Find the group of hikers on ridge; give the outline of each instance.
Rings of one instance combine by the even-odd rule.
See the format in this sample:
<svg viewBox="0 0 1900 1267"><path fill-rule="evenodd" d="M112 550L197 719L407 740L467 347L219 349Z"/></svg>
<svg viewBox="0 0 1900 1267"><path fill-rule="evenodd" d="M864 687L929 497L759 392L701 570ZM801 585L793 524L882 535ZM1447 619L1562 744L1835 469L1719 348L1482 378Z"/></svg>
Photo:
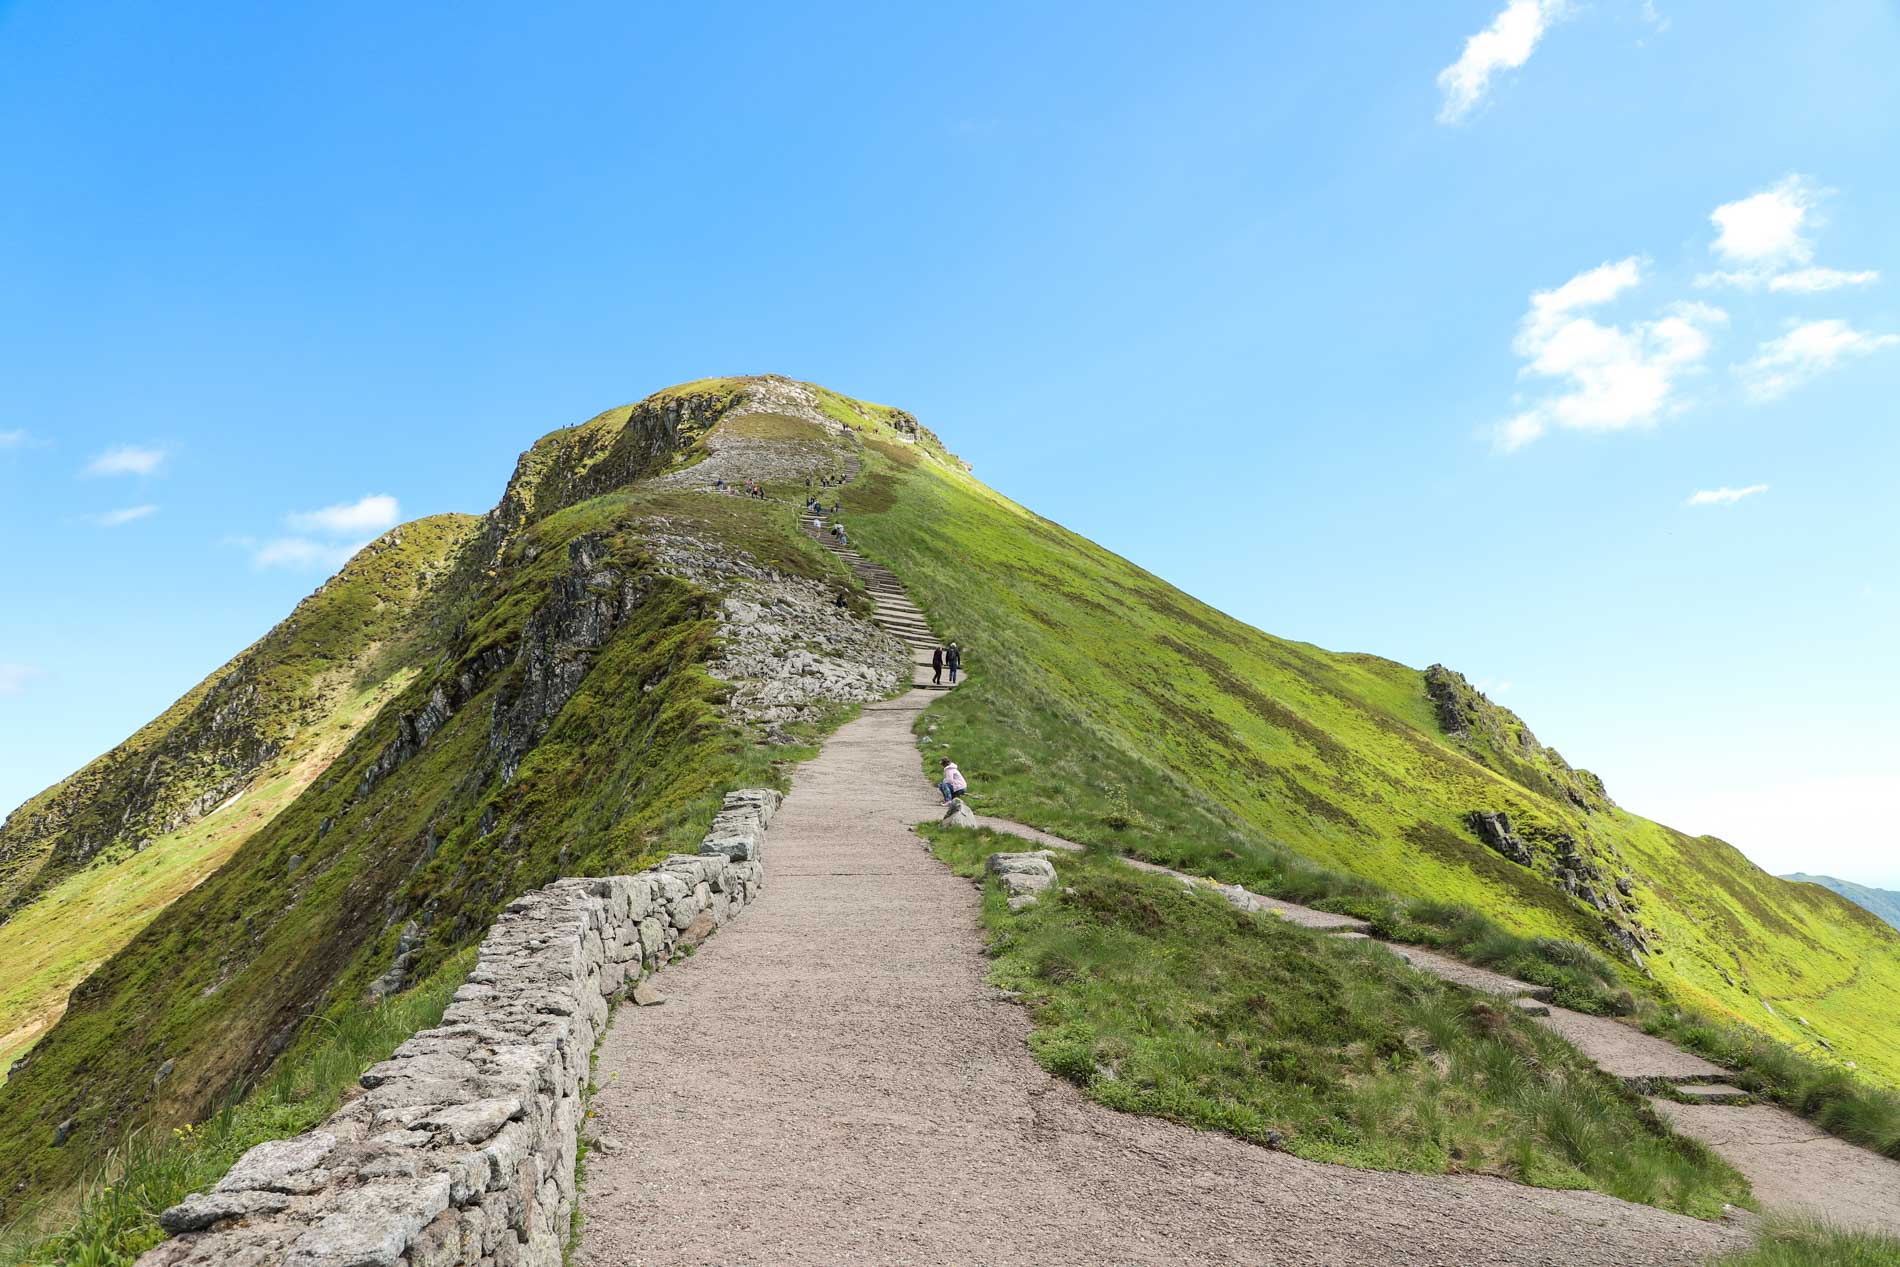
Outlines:
<svg viewBox="0 0 1900 1267"><path fill-rule="evenodd" d="M933 651L931 661L933 672L933 685L943 685L943 673L947 667L949 674L949 683L955 686L961 664L961 649L958 643L953 641L945 646L938 646Z"/></svg>
<svg viewBox="0 0 1900 1267"><path fill-rule="evenodd" d="M714 491L728 494L745 496L757 499L766 499L767 495L762 484L755 481L736 482L728 483L722 478L717 478L714 484Z"/></svg>

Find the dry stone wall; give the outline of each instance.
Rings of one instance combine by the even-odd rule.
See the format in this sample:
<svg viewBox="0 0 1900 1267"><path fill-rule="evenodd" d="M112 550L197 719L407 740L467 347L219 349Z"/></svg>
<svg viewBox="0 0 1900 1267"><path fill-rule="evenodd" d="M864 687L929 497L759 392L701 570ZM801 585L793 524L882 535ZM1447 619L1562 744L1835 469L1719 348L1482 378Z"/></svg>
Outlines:
<svg viewBox="0 0 1900 1267"><path fill-rule="evenodd" d="M139 1258L139 1267L558 1267L575 1202L575 1166L591 1053L606 1024L609 1004L738 913L763 886L763 842L780 794L767 788L729 793L697 855L678 855L639 875L563 880L511 902L482 944L475 967L436 1028L417 1034L361 1077L364 1092L311 1133L251 1148L216 1186L164 1212L160 1222L173 1237Z"/></svg>

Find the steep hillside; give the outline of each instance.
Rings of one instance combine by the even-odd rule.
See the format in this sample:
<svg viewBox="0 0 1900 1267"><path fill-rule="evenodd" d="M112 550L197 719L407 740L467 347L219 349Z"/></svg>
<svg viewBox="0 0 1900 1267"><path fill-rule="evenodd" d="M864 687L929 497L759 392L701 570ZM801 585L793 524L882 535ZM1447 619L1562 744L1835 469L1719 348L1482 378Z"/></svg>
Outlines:
<svg viewBox="0 0 1900 1267"><path fill-rule="evenodd" d="M1616 956L1630 985L1744 1021L1806 1051L1846 1059L1892 1083L1900 1070L1900 937L1863 910L1815 886L1794 886L1762 872L1721 840L1688 837L1618 806L1600 780L1541 744L1524 724L1440 665L1424 672L1371 655L1332 653L1258 632L1183 594L1147 572L1001 497L933 447L869 441L864 474L843 496L853 541L902 575L938 630L964 643L974 681L939 706L941 729L988 810L1231 881L1270 882L1263 842L1277 842L1317 863L1404 894L1468 903L1519 932L1582 940Z"/></svg>
<svg viewBox="0 0 1900 1267"><path fill-rule="evenodd" d="M1687 838L1635 815L1452 671L1322 650L1252 630L986 488L911 414L772 377L696 381L548 435L524 453L495 511L446 540L429 597L385 628L358 612L359 645L403 646L383 676L354 674L357 725L328 731L334 751L220 853L188 835L247 803L170 827L202 883L151 886L169 906L73 991L69 1008L0 1093L0 1172L16 1177L12 1208L70 1185L130 1126L190 1121L258 1078L312 1021L416 981L472 942L511 896L567 873L631 869L697 836L725 788L774 779L853 703L888 695L907 674L904 649L867 624L859 584L801 531L795 512L810 479L843 505L853 542L900 573L937 628L964 643L974 680L930 712L987 810L1254 888L1284 880L1284 850L1390 891L1475 905L1513 930L1596 944L1617 957L1628 984L1723 1012L1899 1079L1900 935L1825 890L1773 880L1716 840ZM213 725L250 679L231 669L180 702L107 775L35 798L31 821L51 823L13 851L17 893L74 883L137 887L138 833L107 838L102 824L216 806L245 753L290 751L280 734ZM160 748L191 778L149 806L136 791ZM708 495L715 482L761 482L774 499ZM32 940L59 935L61 898Z"/></svg>
<svg viewBox="0 0 1900 1267"><path fill-rule="evenodd" d="M0 828L0 1026L0 1071L6 1070L63 1009L68 994L94 967L130 940L159 911L210 874L319 775L355 733L414 673L430 627L425 612L480 520L447 514L404 526L366 547L268 634L227 663L130 739L16 810Z"/></svg>
<svg viewBox="0 0 1900 1267"><path fill-rule="evenodd" d="M208 879L185 892L74 990L66 1012L0 1092L0 1171L15 1180L7 1201L15 1213L71 1184L130 1126L196 1120L263 1073L312 1020L413 982L481 935L501 904L564 873L630 870L697 837L724 789L764 778L853 700L883 697L909 672L904 649L857 615L867 604L848 572L801 533L788 506L670 490L653 478L701 457L694 411L730 407L726 396L669 393L549 436L524 455L501 503L471 538L443 585L441 604L415 623L415 670L309 785L251 834Z"/></svg>
<svg viewBox="0 0 1900 1267"><path fill-rule="evenodd" d="M1829 876L1807 874L1798 872L1782 876L1785 881L1817 885L1840 895L1895 927L1900 929L1900 893L1867 886Z"/></svg>

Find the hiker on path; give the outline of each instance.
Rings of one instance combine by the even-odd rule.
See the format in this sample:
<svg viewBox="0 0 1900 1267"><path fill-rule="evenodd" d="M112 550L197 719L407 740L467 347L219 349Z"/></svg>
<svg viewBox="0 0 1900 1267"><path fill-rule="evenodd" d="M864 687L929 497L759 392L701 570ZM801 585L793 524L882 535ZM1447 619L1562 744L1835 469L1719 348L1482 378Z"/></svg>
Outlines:
<svg viewBox="0 0 1900 1267"><path fill-rule="evenodd" d="M938 646L932 651L931 666L933 670L933 685L941 685L945 658L944 647Z"/></svg>
<svg viewBox="0 0 1900 1267"><path fill-rule="evenodd" d="M844 591L840 590L836 595L834 601L834 606L840 609L847 608L847 599Z"/></svg>
<svg viewBox="0 0 1900 1267"><path fill-rule="evenodd" d="M967 792L968 788L967 782L956 764L947 757L942 759L942 773L939 789L945 804Z"/></svg>
<svg viewBox="0 0 1900 1267"><path fill-rule="evenodd" d="M949 680L951 685L956 685L961 659L961 650L959 644L953 641L946 648L946 662L949 672Z"/></svg>

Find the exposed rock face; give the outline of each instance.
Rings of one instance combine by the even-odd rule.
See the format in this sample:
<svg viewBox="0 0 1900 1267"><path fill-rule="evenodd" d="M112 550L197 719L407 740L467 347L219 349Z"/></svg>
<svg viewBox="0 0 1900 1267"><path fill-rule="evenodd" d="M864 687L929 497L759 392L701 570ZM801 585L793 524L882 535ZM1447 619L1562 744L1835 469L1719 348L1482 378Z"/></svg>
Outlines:
<svg viewBox="0 0 1900 1267"><path fill-rule="evenodd" d="M727 715L756 727L768 742L788 742L783 725L818 719L832 705L885 699L910 681L911 667L907 646L866 619L834 604L834 588L818 581L783 575L693 536L685 526L665 519L651 520L650 547L658 567L722 595L720 614L722 650L706 667L713 676L734 686L725 708Z"/></svg>
<svg viewBox="0 0 1900 1267"><path fill-rule="evenodd" d="M1507 813L1475 810L1467 816L1467 823L1483 843L1510 860L1524 866L1530 866L1533 860L1529 847L1513 830Z"/></svg>
<svg viewBox="0 0 1900 1267"><path fill-rule="evenodd" d="M1557 750L1542 745L1524 722L1509 710L1495 704L1457 672L1435 663L1424 672L1424 684L1442 730L1473 758L1526 787L1570 802L1587 814L1614 809L1614 804L1600 779L1590 771L1573 769Z"/></svg>
<svg viewBox="0 0 1900 1267"><path fill-rule="evenodd" d="M365 1091L316 1131L254 1146L209 1193L195 1194L159 1216L173 1238L140 1257L140 1267L212 1267L272 1263L317 1267L558 1267L575 1200L575 1167L590 1056L607 1020L609 1002L640 986L675 954L738 913L761 890L763 863L732 860L710 835L701 856L680 855L638 875L562 881L512 902L482 944L476 966L437 1028L419 1033L360 1079ZM763 828L780 802L776 791L755 789L728 795L721 819Z"/></svg>
<svg viewBox="0 0 1900 1267"><path fill-rule="evenodd" d="M647 592L638 577L630 578L608 562L608 549L600 536L579 536L568 543L568 568L554 583L551 599L537 609L526 624L516 656L519 671L494 700L489 747L499 760L502 780L512 780L521 763L580 684L592 664L592 654L645 598Z"/></svg>

